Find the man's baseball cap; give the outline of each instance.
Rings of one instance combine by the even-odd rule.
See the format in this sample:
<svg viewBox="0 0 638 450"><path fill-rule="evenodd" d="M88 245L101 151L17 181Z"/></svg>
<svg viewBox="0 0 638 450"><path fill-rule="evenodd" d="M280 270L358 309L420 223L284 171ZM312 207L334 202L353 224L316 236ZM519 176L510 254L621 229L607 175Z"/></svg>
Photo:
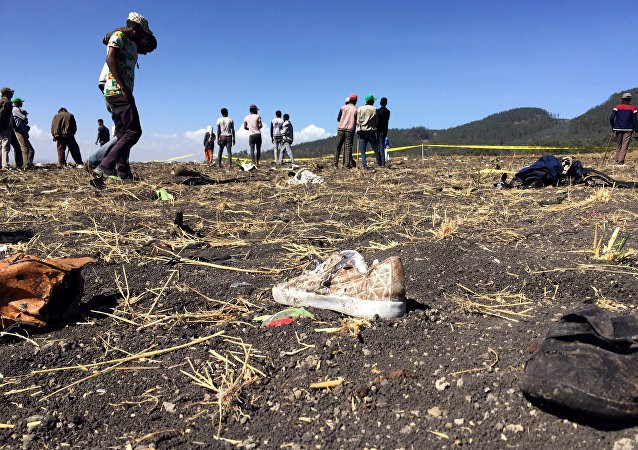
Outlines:
<svg viewBox="0 0 638 450"><path fill-rule="evenodd" d="M631 99L632 97L631 93L627 92L622 94L622 99Z"/></svg>
<svg viewBox="0 0 638 450"><path fill-rule="evenodd" d="M11 100L13 104L14 103L22 103L26 100L19 98L21 97L16 97Z"/></svg>
<svg viewBox="0 0 638 450"><path fill-rule="evenodd" d="M349 100L353 101L357 101L358 98L356 94L352 94L349 96Z"/></svg>
<svg viewBox="0 0 638 450"><path fill-rule="evenodd" d="M147 19L138 13L136 12L130 12L128 15L127 20L136 23L141 27L144 32L149 34L153 34L148 25L148 23Z"/></svg>
<svg viewBox="0 0 638 450"><path fill-rule="evenodd" d="M8 87L2 87L0 90L0 94L3 95L9 92L13 93L16 92L12 89Z"/></svg>
<svg viewBox="0 0 638 450"><path fill-rule="evenodd" d="M249 110L255 109L258 110L260 109L256 106L258 105L252 104L249 106Z"/></svg>
<svg viewBox="0 0 638 450"><path fill-rule="evenodd" d="M377 100L376 97L375 97L371 94L370 94L365 97L365 101L367 102L372 100L373 101Z"/></svg>

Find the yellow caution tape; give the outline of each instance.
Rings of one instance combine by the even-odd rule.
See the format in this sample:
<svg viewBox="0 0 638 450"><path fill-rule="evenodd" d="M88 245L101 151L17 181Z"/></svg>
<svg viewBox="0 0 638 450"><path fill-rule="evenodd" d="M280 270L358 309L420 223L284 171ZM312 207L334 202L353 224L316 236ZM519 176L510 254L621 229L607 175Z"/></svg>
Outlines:
<svg viewBox="0 0 638 450"><path fill-rule="evenodd" d="M469 149L490 149L513 150L605 150L609 150L605 147L593 146L537 146L515 145L501 145L465 144L461 145L457 144L432 144L424 143L415 145L394 147L384 150L388 152L395 152L417 148L423 148L424 150L430 148ZM295 161L312 161L333 158L333 154L314 157L307 157L295 158ZM190 157L197 155L197 153L190 154L166 159L165 162L173 161ZM244 162L250 162L249 158L241 158L235 157L234 159ZM360 152L354 148L353 156L360 156ZM365 155L373 155L375 151L369 150ZM227 159L227 155L222 157Z"/></svg>

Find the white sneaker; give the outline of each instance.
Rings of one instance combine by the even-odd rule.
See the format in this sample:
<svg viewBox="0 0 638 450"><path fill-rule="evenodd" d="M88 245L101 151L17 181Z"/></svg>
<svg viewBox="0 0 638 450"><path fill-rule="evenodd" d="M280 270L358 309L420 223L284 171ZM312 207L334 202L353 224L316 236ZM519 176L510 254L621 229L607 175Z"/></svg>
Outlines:
<svg viewBox="0 0 638 450"><path fill-rule="evenodd" d="M399 317L405 313L406 306L405 293L405 278L403 266L399 257L393 256L380 263L376 262L368 269L359 253L352 251L346 251L339 253L334 253L314 270L277 285L271 291L276 302L293 306L306 306L332 310L356 317L370 318L376 315L383 318Z"/></svg>

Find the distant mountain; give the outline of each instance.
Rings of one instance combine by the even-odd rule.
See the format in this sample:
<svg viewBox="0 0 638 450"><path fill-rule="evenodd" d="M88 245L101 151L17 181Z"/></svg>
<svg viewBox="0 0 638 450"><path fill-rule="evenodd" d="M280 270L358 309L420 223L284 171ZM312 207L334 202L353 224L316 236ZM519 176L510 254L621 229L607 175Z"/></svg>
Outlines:
<svg viewBox="0 0 638 450"><path fill-rule="evenodd" d="M605 102L590 109L582 115L572 119L560 119L544 109L533 107L521 107L493 114L480 120L444 130L433 130L422 127L403 129L390 129L388 135L392 147L415 145L422 143L460 145L465 144L510 145L577 146L588 146L603 147L608 143L611 133L609 117L614 106L620 103L620 97L623 92L631 92L633 97L638 99L638 87L612 94ZM295 156L318 156L332 154L336 146L336 135L330 138L294 145Z"/></svg>

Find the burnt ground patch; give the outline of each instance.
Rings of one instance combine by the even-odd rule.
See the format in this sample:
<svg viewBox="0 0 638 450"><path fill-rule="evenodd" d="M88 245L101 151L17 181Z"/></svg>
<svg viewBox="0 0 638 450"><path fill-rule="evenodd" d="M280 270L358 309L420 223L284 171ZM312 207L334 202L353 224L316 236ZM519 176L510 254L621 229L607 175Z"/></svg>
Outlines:
<svg viewBox="0 0 638 450"><path fill-rule="evenodd" d="M43 257L93 256L99 261L82 269L86 283L81 314L77 321L40 330L14 329L0 341L1 410L0 445L9 448L214 448L240 446L251 448L448 448L459 446L482 448L611 448L616 440L638 435L638 429L602 430L547 413L529 402L519 390L524 365L535 345L560 316L586 302L633 313L638 299L635 241L638 192L580 186L520 191L494 190L500 174L479 172L497 166L513 171L534 161L535 157L432 157L425 160L395 158L393 168L369 172L333 170L311 165L326 181L324 185L289 186L289 172L264 165L253 175L202 164L136 164L134 170L141 180L133 184L108 184L104 190L91 189L84 171L46 169L12 173L3 179L0 237L8 255L21 251ZM331 311L313 310L314 319L303 318L287 326L263 329L252 318L283 309L272 300L271 286L301 272L314 260L343 249L356 249L369 261L399 254L405 266L409 310L404 317L390 320L353 321ZM618 226L620 236L630 236L622 252L605 252L604 246ZM622 180L638 179L637 171L597 167ZM154 192L162 187L174 195L175 201L159 201ZM312 388L313 382L342 381L332 388ZM190 176L207 183L183 184ZM181 211L181 227L174 220Z"/></svg>

